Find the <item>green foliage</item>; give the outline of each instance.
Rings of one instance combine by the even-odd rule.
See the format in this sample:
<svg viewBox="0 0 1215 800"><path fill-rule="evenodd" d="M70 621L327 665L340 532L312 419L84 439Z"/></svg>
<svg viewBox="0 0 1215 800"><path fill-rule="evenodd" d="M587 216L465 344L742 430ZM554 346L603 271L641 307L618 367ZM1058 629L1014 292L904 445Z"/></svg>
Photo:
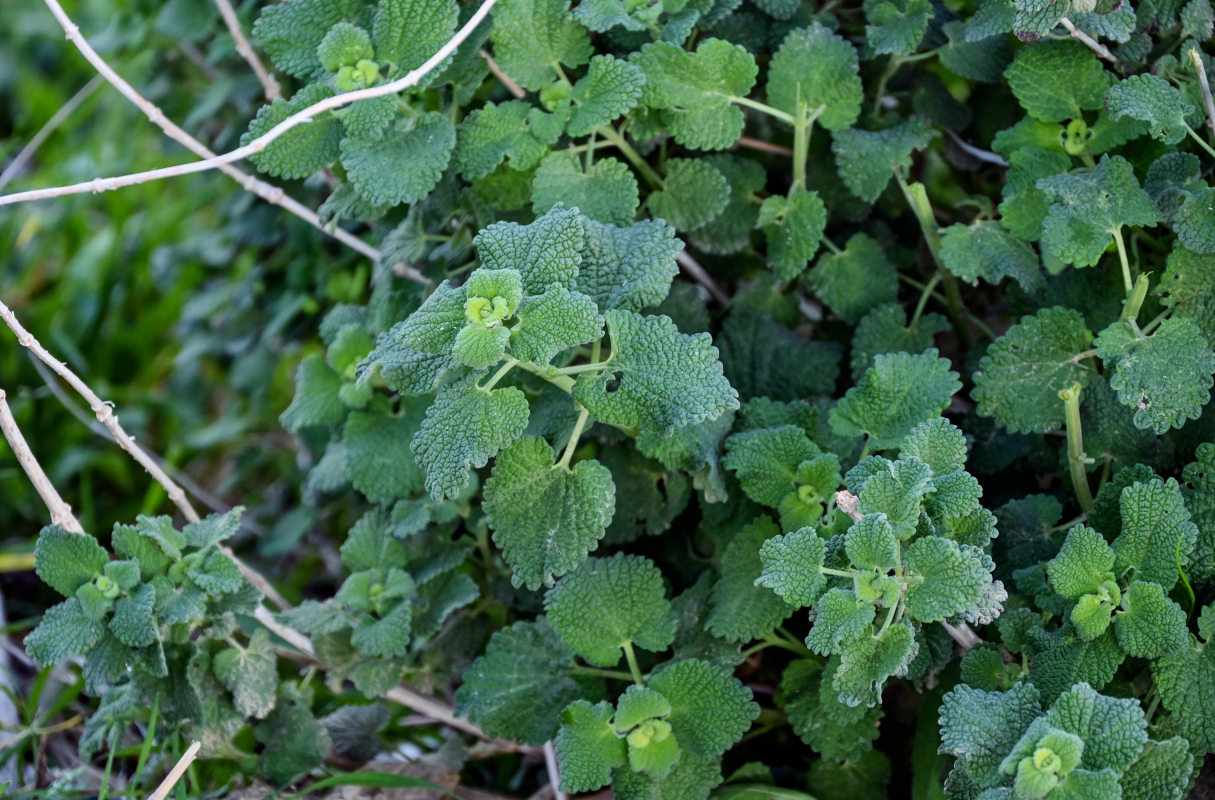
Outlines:
<svg viewBox="0 0 1215 800"><path fill-rule="evenodd" d="M484 23L414 86L316 114L249 159L289 210L314 208L333 238L206 176L14 210L0 220L10 262L6 300L50 350L121 407L125 426L207 505L245 501L252 509L175 529L142 471L60 411L19 347L0 352L8 404L47 473L89 531L136 519L97 539L47 527L34 544L21 539L47 512L11 457L0 463L8 552L33 552L41 587L17 573L4 601L12 632L45 671L9 681L22 725L0 756L26 793L98 794L92 774L147 794L188 736L203 743L187 791L219 796L256 780L318 792L320 764L362 764L382 748L424 753L408 770L441 773L450 792L533 795L547 779L536 754L495 743L464 753L473 731L535 748L553 743L565 792L676 800L810 793L819 798L1184 798L1213 745L1215 499L1210 393L1215 377L1215 215L1200 81L1215 19L1208 3L870 0L850 8L775 0L499 0ZM448 0L294 0L237 9L284 91L270 101L210 5L172 0L149 17L102 0L79 8L81 34L175 121L216 152L256 139L316 101L403 78L441 48L477 6ZM131 125L128 107L92 99L83 62L45 36L47 19L16 9L0 45L5 164L53 117L34 159L2 176L17 192L173 163L175 146ZM78 766L45 744L90 705ZM298 603L274 617L248 582L246 563ZM86 108L59 116L77 85ZM125 746L133 730L150 744L144 756Z"/></svg>

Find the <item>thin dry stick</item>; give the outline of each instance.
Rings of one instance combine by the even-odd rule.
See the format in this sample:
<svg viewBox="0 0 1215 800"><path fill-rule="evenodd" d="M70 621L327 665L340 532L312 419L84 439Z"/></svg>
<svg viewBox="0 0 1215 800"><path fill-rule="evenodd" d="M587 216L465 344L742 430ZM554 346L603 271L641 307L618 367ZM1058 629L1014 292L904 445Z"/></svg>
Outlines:
<svg viewBox="0 0 1215 800"><path fill-rule="evenodd" d="M104 81L99 75L94 77L78 91L59 109L55 113L17 154L0 174L0 190L10 182L23 168L28 161L43 143Z"/></svg>
<svg viewBox="0 0 1215 800"><path fill-rule="evenodd" d="M486 62L491 72L499 82L503 84L514 97L518 99L522 99L526 97L527 92L515 81L506 74L492 57L486 50L482 49L478 53Z"/></svg>
<svg viewBox="0 0 1215 800"><path fill-rule="evenodd" d="M1187 52L1195 67L1207 115L1207 125L1215 135L1215 104L1205 66L1199 52L1192 48Z"/></svg>
<svg viewBox="0 0 1215 800"><path fill-rule="evenodd" d="M751 137L741 136L734 142L737 147L743 147L759 151L771 153L788 157L792 157L794 153L792 149L787 147Z"/></svg>
<svg viewBox="0 0 1215 800"><path fill-rule="evenodd" d="M52 356L20 322L8 306L0 301L0 318L15 334L19 342L58 375L87 402L99 421L109 430L115 441L135 459L165 490L169 498L190 522L198 522L201 518L182 489L161 467L158 462L139 446L120 424L111 404L101 400L97 394L65 364ZM265 577L248 566L227 547L222 545L218 548L236 563L244 577L280 608L286 609L291 606Z"/></svg>
<svg viewBox="0 0 1215 800"><path fill-rule="evenodd" d="M262 86L267 99L272 100L281 97L281 89L275 78L264 67L244 34L238 17L229 0L213 0L219 11L230 34L234 38L236 52L244 59L255 74Z"/></svg>
<svg viewBox="0 0 1215 800"><path fill-rule="evenodd" d="M568 796L560 788L560 773L557 761L553 742L551 740L544 743L544 752L547 772L548 772L550 784L554 793L554 800L568 800Z"/></svg>
<svg viewBox="0 0 1215 800"><path fill-rule="evenodd" d="M1067 17L1063 17L1060 22L1070 35L1075 38L1089 48L1101 58L1113 63L1117 64L1118 60L1108 48L1074 25Z"/></svg>
<svg viewBox="0 0 1215 800"><path fill-rule="evenodd" d="M720 305L725 306L729 305L730 297L696 260L685 251L681 251L676 258L680 267L709 293Z"/></svg>
<svg viewBox="0 0 1215 800"><path fill-rule="evenodd" d="M290 116L248 144L227 153L180 165L110 178L99 178L83 183L0 196L1 205L89 192L97 193L131 185L206 171L246 159L261 152L270 144L292 129L311 121L319 114L362 100L399 93L415 85L448 58L473 31L494 5L497 0L486 0L483 4L451 39L424 63L401 78L383 85L338 94L324 99ZM78 35L78 30L65 15L60 21L69 32L69 39ZM58 0L44 0L53 9L58 5Z"/></svg>
<svg viewBox="0 0 1215 800"><path fill-rule="evenodd" d="M201 746L200 741L194 741L153 793L148 796L148 800L164 800L197 756Z"/></svg>
<svg viewBox="0 0 1215 800"><path fill-rule="evenodd" d="M68 38L104 79L112 85L168 136L202 158L212 158L216 154L166 117L160 109L141 95L103 60L80 33L78 28L65 13L57 0L43 0L66 32ZM370 259L380 259L380 251L336 225L325 226L315 212L287 195L282 189L260 180L229 164L222 164L217 169L237 181L242 187L270 204L278 206ZM433 282L409 265L399 265L398 274L427 286Z"/></svg>
<svg viewBox="0 0 1215 800"><path fill-rule="evenodd" d="M17 425L7 401L5 391L0 388L0 429L16 457L19 464L27 475L49 511L52 523L70 532L84 534L83 528L73 514L69 505L64 502L40 466Z"/></svg>

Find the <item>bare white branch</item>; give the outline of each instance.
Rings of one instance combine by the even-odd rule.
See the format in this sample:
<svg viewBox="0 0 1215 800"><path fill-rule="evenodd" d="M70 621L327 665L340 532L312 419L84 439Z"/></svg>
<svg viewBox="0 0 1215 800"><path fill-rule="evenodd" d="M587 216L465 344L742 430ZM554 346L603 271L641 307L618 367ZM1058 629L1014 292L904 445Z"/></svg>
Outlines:
<svg viewBox="0 0 1215 800"><path fill-rule="evenodd" d="M0 173L0 191L21 171L32 156L45 141L104 81L99 74L93 78L62 105Z"/></svg>
<svg viewBox="0 0 1215 800"><path fill-rule="evenodd" d="M67 186L55 187L0 196L0 206L29 201L89 192L97 193L127 186L221 168L262 152L267 146L289 131L312 120L319 114L362 100L398 93L412 87L449 57L480 23L497 1L487 0L451 39L424 63L397 80L382 85L338 94L324 99L290 116L259 137L241 147L224 154L207 157L200 161L110 178L100 178ZM71 39L79 38L78 28L64 15L60 21ZM58 0L44 0L55 12ZM60 6L57 16L64 14Z"/></svg>
<svg viewBox="0 0 1215 800"><path fill-rule="evenodd" d="M1191 48L1188 53L1196 71L1207 116L1207 124L1211 132L1215 135L1215 100L1212 96L1212 92L1204 63L1198 50Z"/></svg>
<svg viewBox="0 0 1215 800"><path fill-rule="evenodd" d="M492 57L486 50L482 49L478 53L486 62L491 72L499 82L503 84L508 91L517 99L522 99L526 97L526 91L515 81L510 76L506 74Z"/></svg>
<svg viewBox="0 0 1215 800"><path fill-rule="evenodd" d="M0 431L8 442L19 463L47 507L53 524L73 533L84 534L83 529L68 505L62 499L31 451L13 416L7 401L6 392L0 388Z"/></svg>
<svg viewBox="0 0 1215 800"><path fill-rule="evenodd" d="M170 771L163 781L152 794L148 796L148 800L164 800L196 758L202 745L199 741L194 741ZM149 732L149 737L153 732Z"/></svg>
<svg viewBox="0 0 1215 800"><path fill-rule="evenodd" d="M226 26L235 43L235 48L237 52L248 64L261 84L266 97L271 100L281 97L281 89L275 78L264 67L244 34L238 17L229 0L213 0Z"/></svg>

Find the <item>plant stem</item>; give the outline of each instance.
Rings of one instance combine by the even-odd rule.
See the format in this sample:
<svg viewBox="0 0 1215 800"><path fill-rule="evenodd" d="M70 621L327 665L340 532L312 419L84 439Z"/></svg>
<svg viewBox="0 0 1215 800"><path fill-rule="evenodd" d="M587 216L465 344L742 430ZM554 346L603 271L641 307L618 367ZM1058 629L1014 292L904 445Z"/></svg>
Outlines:
<svg viewBox="0 0 1215 800"><path fill-rule="evenodd" d="M487 392L491 391L496 384L514 367L521 363L516 359L508 357L504 363L490 379L486 385L478 387L483 391Z"/></svg>
<svg viewBox="0 0 1215 800"><path fill-rule="evenodd" d="M607 365L608 361L602 361L594 360L590 363L554 369L553 375L572 375L604 369Z"/></svg>
<svg viewBox="0 0 1215 800"><path fill-rule="evenodd" d="M1074 383L1069 387L1060 391L1059 395L1065 404L1069 470L1076 496L1082 510L1087 513L1092 509L1093 499L1088 481L1086 467L1087 460L1084 455L1080 411L1080 403L1081 387L1079 383Z"/></svg>
<svg viewBox="0 0 1215 800"><path fill-rule="evenodd" d="M746 97L734 96L727 98L732 102L752 109L768 115L780 120L790 125L796 125L796 118L792 115L773 107L759 102Z"/></svg>
<svg viewBox="0 0 1215 800"><path fill-rule="evenodd" d="M761 640L767 646L777 647L802 657L812 658L814 655L803 643L786 639L775 633L768 633Z"/></svg>
<svg viewBox="0 0 1215 800"><path fill-rule="evenodd" d="M1186 130L1189 136L1207 152L1210 156L1215 157L1215 150L1190 127L1186 125Z"/></svg>
<svg viewBox="0 0 1215 800"><path fill-rule="evenodd" d="M599 135L606 139L615 146L654 189L663 189L663 181L661 177L647 161L627 142L626 138L612 127L605 125L596 129Z"/></svg>
<svg viewBox="0 0 1215 800"><path fill-rule="evenodd" d="M568 470L569 464L589 415L588 409L582 407L568 442L560 460L557 466Z"/></svg>
<svg viewBox="0 0 1215 800"><path fill-rule="evenodd" d="M1196 70L1207 116L1208 134L1215 138L1215 99L1213 99L1211 90L1204 63L1198 50L1192 48L1187 52Z"/></svg>
<svg viewBox="0 0 1215 800"><path fill-rule="evenodd" d="M572 389L575 383L574 379L568 376L560 375L555 374L554 368L548 367L543 367L532 362L524 361L520 361L517 365L522 369L546 380L561 389L567 393L572 393Z"/></svg>
<svg viewBox="0 0 1215 800"><path fill-rule="evenodd" d="M599 668L580 665L575 665L572 670L577 674L583 674L606 678L615 680L630 681L634 680L633 675L626 671Z"/></svg>
<svg viewBox="0 0 1215 800"><path fill-rule="evenodd" d="M794 124L793 187L800 189L804 189L806 185L806 169L809 144L814 122L824 110L826 106L820 106L811 113L804 105L799 104L797 120Z"/></svg>
<svg viewBox="0 0 1215 800"><path fill-rule="evenodd" d="M908 327L914 327L921 317L927 302L935 287L941 280L941 275L938 271L924 286Z"/></svg>
<svg viewBox="0 0 1215 800"><path fill-rule="evenodd" d="M645 682L642 674L631 641L626 641L622 645L630 671L632 679L636 685L644 686Z"/></svg>
<svg viewBox="0 0 1215 800"><path fill-rule="evenodd" d="M855 571L848 571L825 567L819 567L818 570L821 574L849 578L854 578L855 574Z"/></svg>
<svg viewBox="0 0 1215 800"><path fill-rule="evenodd" d="M1128 298L1131 296L1133 289L1133 280L1131 275L1127 251L1124 239L1121 232L1121 228L1119 227L1113 231L1114 240L1117 248L1124 286L1125 293Z"/></svg>
<svg viewBox="0 0 1215 800"><path fill-rule="evenodd" d="M1140 274L1136 280L1132 289L1128 292L1128 296L1123 308L1121 318L1129 322L1136 321L1147 293L1149 281L1146 275Z"/></svg>
<svg viewBox="0 0 1215 800"><path fill-rule="evenodd" d="M968 348L971 340L970 332L965 323L964 314L964 306L956 279L945 267L940 256L940 237L934 216L923 185L917 182L909 185L899 170L894 170L895 178L908 204L915 215L944 288L947 305L947 312L964 348Z"/></svg>
<svg viewBox="0 0 1215 800"><path fill-rule="evenodd" d="M891 606L882 626L881 627L877 635L882 636L893 622L895 615L901 604L900 602L896 602L895 605Z"/></svg>

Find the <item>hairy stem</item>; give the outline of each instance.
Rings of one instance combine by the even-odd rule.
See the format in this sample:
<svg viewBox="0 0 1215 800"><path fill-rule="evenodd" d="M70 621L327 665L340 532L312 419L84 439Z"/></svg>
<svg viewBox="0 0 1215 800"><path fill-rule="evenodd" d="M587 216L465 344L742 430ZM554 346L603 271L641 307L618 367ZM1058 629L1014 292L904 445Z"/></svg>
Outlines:
<svg viewBox="0 0 1215 800"><path fill-rule="evenodd" d="M1140 274L1129 292L1120 317L1129 322L1136 321L1147 293L1149 282L1146 275Z"/></svg>
<svg viewBox="0 0 1215 800"><path fill-rule="evenodd" d="M1215 158L1215 150L1195 131L1186 124L1186 130L1189 136L1211 156Z"/></svg>
<svg viewBox="0 0 1215 800"><path fill-rule="evenodd" d="M483 391L488 392L513 368L520 363L519 360L508 357L503 364L495 373L484 386L478 386Z"/></svg>
<svg viewBox="0 0 1215 800"><path fill-rule="evenodd" d="M631 146L623 135L609 125L603 125L596 129L598 134L612 143L643 177L652 188L657 189L663 188L663 181L661 177L647 161Z"/></svg>
<svg viewBox="0 0 1215 800"><path fill-rule="evenodd" d="M571 670L576 674L581 674L615 680L630 681L634 679L631 673L620 670L607 669L580 665L574 665Z"/></svg>
<svg viewBox="0 0 1215 800"><path fill-rule="evenodd" d="M569 465L589 416L589 410L582 406L561 458L557 465L562 468L568 470Z"/></svg>
<svg viewBox="0 0 1215 800"><path fill-rule="evenodd" d="M636 685L644 686L645 682L636 657L634 649L630 641L625 641L622 645L632 678Z"/></svg>
<svg viewBox="0 0 1215 800"><path fill-rule="evenodd" d="M855 570L851 571L841 570L833 568L823 567L819 567L818 570L821 574L847 578L854 578L856 574Z"/></svg>
<svg viewBox="0 0 1215 800"><path fill-rule="evenodd" d="M936 286L941 280L941 275L938 271L932 277L923 287L921 294L909 323L909 327L914 327L920 319L925 309L928 299L931 297Z"/></svg>
<svg viewBox="0 0 1215 800"><path fill-rule="evenodd" d="M734 103L760 112L773 117L786 123L795 126L797 122L794 116L769 105L756 101L746 97L736 96L731 96L727 99Z"/></svg>
<svg viewBox="0 0 1215 800"><path fill-rule="evenodd" d="M964 317L964 307L956 278L946 269L940 255L940 236L931 206L922 183L908 184L899 170L895 170L895 178L920 227L926 244L943 286L947 303L947 312L964 348L968 348L970 344L970 332Z"/></svg>
<svg viewBox="0 0 1215 800"><path fill-rule="evenodd" d="M1059 395L1065 404L1065 421L1067 434L1069 470L1076 496L1082 510L1086 513L1092 509L1093 499L1087 475L1087 460L1084 455L1080 409L1081 386L1078 382L1069 387L1060 391Z"/></svg>
<svg viewBox="0 0 1215 800"><path fill-rule="evenodd" d="M825 110L825 106L820 106L812 112L803 105L799 104L797 118L794 124L793 171L793 187L801 189L806 187L806 171L810 139L814 123L818 117Z"/></svg>
<svg viewBox="0 0 1215 800"><path fill-rule="evenodd" d="M1134 286L1134 282L1131 273L1126 245L1121 231L1121 227L1117 227L1113 232L1113 236L1117 249L1126 298L1130 298L1132 294Z"/></svg>

